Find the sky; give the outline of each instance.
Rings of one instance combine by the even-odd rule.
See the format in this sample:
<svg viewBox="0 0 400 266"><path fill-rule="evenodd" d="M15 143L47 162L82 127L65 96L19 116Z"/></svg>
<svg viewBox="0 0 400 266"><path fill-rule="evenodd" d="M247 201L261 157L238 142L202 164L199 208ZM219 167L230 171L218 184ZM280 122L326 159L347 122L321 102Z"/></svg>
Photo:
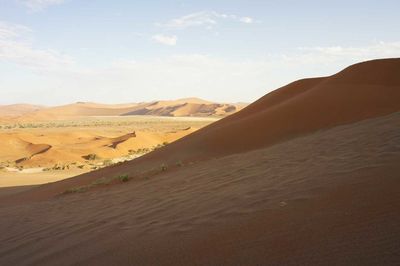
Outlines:
<svg viewBox="0 0 400 266"><path fill-rule="evenodd" d="M400 57L400 0L352 1L226 0L202 0L197 1L171 0L167 1L103 0L0 0L0 104L27 103L47 105L57 105L80 101L108 103L120 103L196 97L219 102L251 102L271 91L300 78L331 75L352 64L370 59L394 57Z"/></svg>

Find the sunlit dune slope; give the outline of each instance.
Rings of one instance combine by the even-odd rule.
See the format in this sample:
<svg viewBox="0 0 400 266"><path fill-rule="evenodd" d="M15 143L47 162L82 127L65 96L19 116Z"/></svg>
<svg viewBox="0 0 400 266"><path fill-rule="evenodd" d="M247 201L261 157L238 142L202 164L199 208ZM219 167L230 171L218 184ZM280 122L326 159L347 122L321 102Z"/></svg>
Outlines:
<svg viewBox="0 0 400 266"><path fill-rule="evenodd" d="M34 132L20 132L4 133L0 135L0 140L2 144L2 149L0 149L0 162L6 162L15 163L19 166L28 167L51 167L57 164L62 164L81 163L87 161L90 154L95 154L98 159L103 160L117 158L124 156L135 150L144 149L151 149L159 144L172 142L196 130L195 128L177 130L172 132L158 132L136 131L121 135L115 135L118 133L107 133L101 130L91 129L90 131L81 129L67 130L64 132L49 130L46 134Z"/></svg>

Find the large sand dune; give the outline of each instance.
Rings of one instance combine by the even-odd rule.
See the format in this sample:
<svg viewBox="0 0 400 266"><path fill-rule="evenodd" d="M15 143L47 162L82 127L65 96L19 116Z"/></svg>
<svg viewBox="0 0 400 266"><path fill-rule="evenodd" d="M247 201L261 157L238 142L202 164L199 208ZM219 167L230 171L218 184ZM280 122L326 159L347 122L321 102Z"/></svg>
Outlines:
<svg viewBox="0 0 400 266"><path fill-rule="evenodd" d="M395 265L400 262L398 242L400 235L399 161L400 155L400 136L399 132L400 112L389 116L369 120L316 133L271 147L186 166L144 178L138 178L118 185L101 187L97 190L58 197L35 203L28 203L33 198L24 198L26 194L0 199L0 227L4 229L1 235L0 261L2 265L32 264L37 265L116 265L219 265L223 264L268 265L278 264L285 265L313 264L320 265Z"/></svg>
<svg viewBox="0 0 400 266"><path fill-rule="evenodd" d="M370 61L354 65L333 76L294 82L265 96L245 109L136 160L0 198L0 228L7 228L0 236L0 264L68 265L73 264L109 265L114 264L149 265L277 265L398 265L400 261L398 240L400 236L400 199L398 175L400 168L400 59ZM111 178L122 174L127 175L130 182L117 181L105 184L97 183L103 178ZM74 188L88 188L84 190L70 190Z"/></svg>
<svg viewBox="0 0 400 266"><path fill-rule="evenodd" d="M388 114L400 110L400 64L399 59L389 59L363 63L352 66L331 77L301 80L290 84L265 96L238 113L211 125L203 130L196 133L189 138L185 138L164 149L162 156L169 153L176 154L173 159L177 160L192 159L223 155L255 149L272 145L279 142L315 131L357 121L371 117ZM179 149L181 153L174 152Z"/></svg>

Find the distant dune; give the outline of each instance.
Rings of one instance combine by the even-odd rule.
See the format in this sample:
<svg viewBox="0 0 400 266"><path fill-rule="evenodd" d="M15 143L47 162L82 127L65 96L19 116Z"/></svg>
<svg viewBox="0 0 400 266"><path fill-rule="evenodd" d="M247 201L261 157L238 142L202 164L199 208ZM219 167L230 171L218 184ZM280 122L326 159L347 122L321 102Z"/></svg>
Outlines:
<svg viewBox="0 0 400 266"><path fill-rule="evenodd" d="M143 115L166 116L171 116L175 117L190 116L202 117L207 116L226 116L240 110L245 106L234 104L229 104L207 103L202 103L182 102L184 103L175 102L166 104L163 102L157 102L147 105L130 112L123 114L124 115Z"/></svg>
<svg viewBox="0 0 400 266"><path fill-rule="evenodd" d="M9 117L22 116L22 115L37 111L46 107L43 106L27 104L13 104L11 105L0 105L0 117L5 117L3 116Z"/></svg>
<svg viewBox="0 0 400 266"><path fill-rule="evenodd" d="M26 114L18 118L21 120L46 121L50 120L63 119L69 119L77 117L90 116L118 116L136 109L137 105L136 104L117 106L119 105L109 105L93 103L77 102L79 103L70 104L61 106L51 107Z"/></svg>
<svg viewBox="0 0 400 266"><path fill-rule="evenodd" d="M242 109L247 104L237 104L215 103L196 98L184 98L184 99L164 101L159 101L139 103L117 104L103 104L87 102L79 102L71 104L46 108L30 105L22 105L0 106L0 116L11 116L15 117L17 121L39 121L63 119L68 119L76 117L89 116L117 116L140 115L165 116L179 117L184 116L198 116L202 117L211 116L223 117L234 113Z"/></svg>
<svg viewBox="0 0 400 266"><path fill-rule="evenodd" d="M353 65L332 76L300 80L272 92L240 111L137 159L72 178L34 188L17 194L3 196L0 200L0 227L4 229L0 235L0 265L35 264L39 265L70 264L113 265L117 264L148 265L399 265L400 213L400 163L400 58L369 61ZM110 145L120 146L119 142L134 136L122 136L107 141ZM195 109L205 103L192 103L187 109ZM111 178L112 183L99 183L105 178Z"/></svg>

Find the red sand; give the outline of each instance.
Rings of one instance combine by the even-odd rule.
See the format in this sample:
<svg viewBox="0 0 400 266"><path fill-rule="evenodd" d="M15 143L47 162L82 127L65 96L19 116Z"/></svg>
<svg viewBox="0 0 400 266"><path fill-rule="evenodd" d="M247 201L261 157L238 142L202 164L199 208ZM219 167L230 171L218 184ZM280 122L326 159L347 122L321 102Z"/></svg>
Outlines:
<svg viewBox="0 0 400 266"><path fill-rule="evenodd" d="M205 265L238 264L269 265L273 264L396 265L400 264L400 195L398 174L400 170L400 66L400 59L370 61L352 66L331 77L302 80L288 85L267 95L238 113L213 124L178 141L134 161L0 198L0 244L0 264L70 265L75 263L97 265L125 264L138 265ZM59 196L66 189L87 184L100 177L113 176L126 173L133 178L129 182L102 187L83 193ZM157 171L162 163L169 165L166 171ZM174 166L179 161L185 162L183 166Z"/></svg>

